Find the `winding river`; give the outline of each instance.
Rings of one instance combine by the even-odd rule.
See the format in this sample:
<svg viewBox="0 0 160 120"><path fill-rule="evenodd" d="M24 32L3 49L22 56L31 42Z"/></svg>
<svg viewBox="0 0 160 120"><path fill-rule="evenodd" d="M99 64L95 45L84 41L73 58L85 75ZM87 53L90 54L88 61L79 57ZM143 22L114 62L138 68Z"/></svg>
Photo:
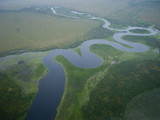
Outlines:
<svg viewBox="0 0 160 120"><path fill-rule="evenodd" d="M122 36L126 35L141 36L149 36L157 34L159 31L152 28L152 27L148 28L136 27L128 27L128 28L124 30L111 28L109 27L110 23L110 22L105 19L96 17L93 17L89 19L103 21L104 23L103 27L110 30L115 31L119 31L113 35L113 39L120 43L118 43L101 39L88 40L81 44L80 48L81 52L81 56L77 53L75 52L71 49L59 49L51 50L51 52L42 59L43 63L47 67L49 71L46 76L42 78L39 82L39 90L36 96L25 119L28 120L53 120L55 117L57 112L56 110L59 103L62 97L64 91L65 79L65 75L63 67L56 61L53 59L58 55L62 55L72 63L73 65L84 68L94 68L98 66L102 63L102 61L98 56L91 52L90 51L90 46L94 44L106 44L111 46L117 49L117 50L131 52L143 52L148 51L149 47L142 44L130 42L126 41L122 39ZM130 30L134 30L135 29L142 29L150 31L150 33L148 34L138 34L130 32ZM80 19L76 17L71 17L66 15L58 14L56 12L52 7L51 9L53 13L64 17L68 17L76 19ZM132 47L130 48L125 47L121 44L123 44L130 46ZM81 14L75 11L71 13L79 14Z"/></svg>

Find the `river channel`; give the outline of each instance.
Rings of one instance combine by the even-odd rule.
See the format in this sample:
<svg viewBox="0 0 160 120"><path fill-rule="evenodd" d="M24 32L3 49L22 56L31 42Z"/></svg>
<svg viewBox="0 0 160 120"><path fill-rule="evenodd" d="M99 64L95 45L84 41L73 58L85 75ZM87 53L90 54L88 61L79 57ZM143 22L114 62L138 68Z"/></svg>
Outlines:
<svg viewBox="0 0 160 120"><path fill-rule="evenodd" d="M109 27L110 23L110 22L105 19L96 17L92 17L89 19L94 20L99 20L104 22L103 28L118 32L113 35L113 39L118 42L109 41L101 39L96 39L85 41L85 42L81 44L80 48L81 52L81 56L77 53L71 49L59 49L51 50L49 54L45 56L42 60L43 64L47 67L49 71L46 76L42 78L39 82L39 89L32 104L28 113L25 119L26 120L54 120L55 117L57 112L56 110L61 99L64 91L65 79L65 73L63 68L54 58L58 55L62 55L67 59L74 65L83 68L94 68L100 66L100 65L103 61L96 55L90 51L90 46L94 44L104 44L109 45L117 49L117 50L129 52L143 52L148 51L149 47L139 43L135 43L123 40L122 36L126 35L141 36L149 36L157 34L159 31L152 28L152 27L148 28L138 27L129 27L126 29L117 29L111 28ZM133 33L129 31L135 29L142 29L147 30L151 33L145 34L143 34ZM75 19L77 19L77 17L72 17L60 14L57 14L53 7L52 9L51 7L51 11L55 14L65 17L69 17ZM123 44L130 46L129 48L122 45ZM77 14L81 14L75 11L73 13Z"/></svg>

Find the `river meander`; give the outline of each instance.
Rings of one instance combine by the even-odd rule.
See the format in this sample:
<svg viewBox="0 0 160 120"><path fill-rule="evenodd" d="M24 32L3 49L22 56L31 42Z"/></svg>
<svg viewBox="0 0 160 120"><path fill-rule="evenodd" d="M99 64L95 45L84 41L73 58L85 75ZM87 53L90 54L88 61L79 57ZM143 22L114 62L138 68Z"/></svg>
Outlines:
<svg viewBox="0 0 160 120"><path fill-rule="evenodd" d="M77 53L71 49L59 49L53 50L47 55L42 60L44 64L48 69L49 71L47 75L39 81L39 90L37 94L27 115L26 120L36 120L34 119L43 120L50 120L55 118L57 112L56 111L58 105L62 97L64 89L65 79L65 73L62 66L55 60L53 59L58 55L62 55L72 63L73 65L84 68L94 68L98 66L102 63L102 61L98 56L91 52L90 51L90 46L94 44L106 44L111 46L117 49L118 50L129 52L143 52L148 51L149 47L142 44L130 42L123 40L121 37L125 35L144 36L148 36L157 34L158 31L151 28L133 27L128 27L128 28L124 30L111 28L109 27L110 23L110 22L105 19L96 17L94 17L90 18L90 19L103 21L104 23L103 27L110 30L115 31L119 31L113 35L113 39L120 43L109 41L101 39L89 40L81 44L80 48L81 52L81 56ZM147 30L151 33L147 34L139 34L130 32L130 30L134 30L135 29L142 29ZM55 14L62 16L61 14L57 14L55 10L52 8L50 9L54 12L52 13ZM124 47L123 45L119 44L119 43L125 44L126 45L131 46L131 48ZM62 15L65 17L69 17L70 16ZM77 19L77 17L73 17L71 18Z"/></svg>
<svg viewBox="0 0 160 120"><path fill-rule="evenodd" d="M126 29L117 29L111 28L109 27L110 23L110 22L105 19L96 17L92 17L89 19L103 21L104 23L103 27L112 31L116 31L118 32L113 35L113 39L118 42L116 42L100 39L96 39L85 41L85 42L81 44L80 48L81 52L81 56L77 53L71 49L57 49L51 50L49 54L45 56L42 60L43 64L47 67L49 71L46 76L42 78L39 82L39 88L38 92L36 96L25 119L28 120L50 120L55 118L57 112L56 110L61 99L64 91L65 79L65 73L63 68L54 58L58 55L62 55L67 59L74 65L83 68L94 68L100 65L103 61L96 55L90 51L90 46L94 44L104 44L109 45L120 51L133 52L143 52L148 51L149 47L139 43L135 43L123 40L122 36L126 35L141 36L149 36L154 35L158 33L158 30L153 29L152 27L148 28L136 27L129 27ZM135 29L142 29L147 30L151 33L145 34L143 34L133 33L129 31ZM79 19L76 17L71 17L66 15L58 14L56 12L52 7L51 9L54 15L55 14L65 17L69 17L75 19ZM130 48L123 46L122 44L124 44L130 46ZM79 12L74 11L73 13L77 13Z"/></svg>

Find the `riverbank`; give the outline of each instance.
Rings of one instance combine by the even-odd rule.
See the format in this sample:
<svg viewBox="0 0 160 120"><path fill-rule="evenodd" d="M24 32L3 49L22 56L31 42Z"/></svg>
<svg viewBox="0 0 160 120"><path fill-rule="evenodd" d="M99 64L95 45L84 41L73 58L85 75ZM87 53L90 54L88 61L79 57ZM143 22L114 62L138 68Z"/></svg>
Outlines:
<svg viewBox="0 0 160 120"><path fill-rule="evenodd" d="M146 90L152 89L160 87L157 83L160 77L158 74L159 69L153 70L156 65L158 68L160 58L159 54L152 51L151 50L147 52L143 53L130 53L126 52L118 51L111 47L107 45L92 45L90 50L103 58L103 63L100 67L92 69L82 69L74 66L66 59L62 56L58 56L56 59L63 67L65 71L66 77L65 90L61 101L58 107L57 111L56 120L62 120L60 119L69 120L73 120L78 119L80 120L91 119L95 120L101 118L109 118L111 117L121 119L125 111L125 107L120 107L117 105L121 104L121 106L126 106L128 102L123 102L121 98L121 94L120 96L116 96L118 93L123 93L123 91L127 91L123 95L123 97L127 97L129 93L131 98L127 101L133 100L134 96L138 95L142 93ZM127 82L128 80L131 81L139 78L146 79L143 75L147 74L148 78L154 73L154 70L157 74L151 79L154 86L152 88L143 86L143 82L146 85L150 85L151 81L145 82L141 80L142 84L137 83L133 84L133 82ZM124 87L125 84L134 86L136 89L132 95L132 91L128 90L128 87ZM115 90L116 85L120 86L121 90L118 90L119 92L113 94L108 94ZM138 75L138 78L132 75L136 75L135 71L138 71L143 73ZM143 66L146 66L145 71L141 69L145 68L137 65L143 63ZM117 107L118 109L116 113L114 111L117 109L109 109L113 107ZM117 98L123 103L116 103ZM93 74L90 74L91 71L97 71ZM115 76L121 76L119 81L116 79L120 78ZM110 97L114 97L114 99L110 101ZM150 72L145 74L146 69ZM132 78L128 78L131 74ZM125 65L125 70L123 69ZM115 100L115 105L113 102ZM120 84L123 83L124 85ZM105 112L110 111L107 113ZM132 67L136 66L138 67ZM114 74L114 76L111 75ZM112 85L112 87L109 86ZM138 91L141 90L141 92ZM115 94L115 98L114 95Z"/></svg>
<svg viewBox="0 0 160 120"><path fill-rule="evenodd" d="M143 59L150 60L147 56L152 56L152 59L156 60L157 58L159 61L159 54L149 49L149 46L145 46L145 45L132 42L128 42L120 38L124 35L141 36L149 36L157 34L157 31L151 28L131 27L124 29L115 29L109 27L110 22L102 18L92 17L91 19L103 21L104 23L103 27L100 28L91 32L92 33L90 37L94 37L93 32L98 33L98 31L102 31L97 35L105 38L105 35L109 36L113 35L113 37L116 42L111 41L113 40L108 41L103 39L95 39L86 41L80 45L80 50L75 50L81 54L81 56L75 52L72 51L72 49L57 49L50 51L50 54L46 53L45 56L33 56L33 58L38 59L39 63L40 67L32 65L28 67L28 63L26 66L23 56L22 60L18 61L18 64L11 63L10 71L12 67L18 71L11 71L12 75L17 77L17 73L20 78L26 80L24 81L28 80L33 77L31 76L24 78L25 75L33 75L31 74L34 70L38 71L36 73L39 77L39 73L43 72L47 69L43 66L45 65L49 71L45 77L41 79L38 92L31 107L26 119L40 119L44 120L45 118L48 119L52 118L53 119L56 114L56 109L63 93L63 87L65 79L65 76L63 72L63 68L55 61L52 59L58 55L62 55L65 57L59 56L56 58L61 64L65 69L65 73L67 74L67 84L65 89L68 89L64 93L62 100L58 109L57 119L62 119L63 115L58 115L67 113L66 118L71 119L82 119L86 117L83 112L87 109L82 107L87 105L90 99L89 95L90 96L92 92L97 86L99 82L103 79L110 69L110 67L118 65L124 62L124 63L129 61L126 65L130 66L130 61L135 60L140 61ZM151 32L148 34L144 34L132 33L128 31L132 29L138 29L145 29ZM64 109L62 109L64 104L71 105ZM123 46L124 44L131 47L130 48ZM24 72L21 68L26 68ZM41 63L39 60L43 57ZM70 103L64 101L67 99ZM104 61L102 64L101 57ZM118 31L116 32L108 32L110 31ZM4 64L2 61L2 69ZM41 65L43 60L44 65ZM28 91L33 90L28 88ZM97 55L93 54L94 51ZM85 69L89 67L91 69ZM24 89L26 93L27 89ZM68 111L68 107L71 107ZM24 53L25 57L27 54ZM21 72L19 75L19 70ZM46 107L44 110L44 105ZM34 115L31 113L35 113ZM36 104L41 103L43 104Z"/></svg>
<svg viewBox="0 0 160 120"><path fill-rule="evenodd" d="M38 90L39 82L40 79L47 74L48 70L47 69L43 64L41 60L48 52L45 52L41 53L28 53L21 55L12 55L2 58L0 58L0 98L1 96L0 105L0 112L1 110L0 118L3 119L11 119L20 120L24 119L31 105Z"/></svg>

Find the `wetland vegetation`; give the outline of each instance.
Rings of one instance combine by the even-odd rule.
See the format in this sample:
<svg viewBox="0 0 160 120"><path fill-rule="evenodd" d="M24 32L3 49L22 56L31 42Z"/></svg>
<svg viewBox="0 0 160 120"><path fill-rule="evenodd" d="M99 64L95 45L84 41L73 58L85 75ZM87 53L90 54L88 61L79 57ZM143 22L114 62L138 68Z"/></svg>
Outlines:
<svg viewBox="0 0 160 120"><path fill-rule="evenodd" d="M0 26L4 29L0 29L0 38L1 42L0 47L0 52L1 54L12 50L39 50L53 48L65 48L70 46L74 43L78 42L82 42L85 34L93 28L94 28L99 25L98 24L98 23L93 21L87 20L78 20L62 18L58 18L52 15L49 15L32 12L22 11L18 12L7 12L1 13L0 11L0 16L1 20L0 21ZM48 11L50 10L49 8Z"/></svg>
<svg viewBox="0 0 160 120"><path fill-rule="evenodd" d="M66 73L66 77L65 92L58 108L58 112L56 120L64 119L65 120L71 119L70 120L80 119L78 120L86 120L93 119L91 120L104 119L124 119L123 116L125 112L128 102L132 100L132 99L140 94L142 94L147 90L152 90L160 87L159 81L160 77L159 72L160 74L160 58L159 54L151 51L144 53L135 53L121 52L109 46L105 45L93 45L90 50L102 57L104 61L100 67L92 69L84 69L75 67L70 63L62 56L58 56L57 59L63 66ZM153 110L151 114L158 111ZM93 72L95 74L89 74ZM151 105L153 103L151 99ZM111 61L115 61L114 63Z"/></svg>
<svg viewBox="0 0 160 120"><path fill-rule="evenodd" d="M129 36L123 36L123 40L124 39L128 41L137 42L144 44L145 44L154 48L156 48L160 49L160 38L156 36L146 36L148 37L144 36L137 36L139 37L135 36L127 35Z"/></svg>
<svg viewBox="0 0 160 120"><path fill-rule="evenodd" d="M0 61L0 99L1 97L0 104L0 117L1 119L10 120L20 120L24 119L35 96L38 90L39 81L47 72L47 68L42 64L41 59L43 56L47 54L48 53L42 53L41 55L36 53L33 53L28 55L22 56L16 56L7 57Z"/></svg>
<svg viewBox="0 0 160 120"><path fill-rule="evenodd" d="M130 32L135 33L141 33L143 34L148 33L146 34L151 33L149 31L142 29L136 29L134 30L130 30Z"/></svg>
<svg viewBox="0 0 160 120"><path fill-rule="evenodd" d="M160 92L160 55L158 52L154 52L153 49L160 49L160 35L158 34L153 36L134 36L128 35L122 37L124 40L143 44L149 46L149 50L143 53L132 53L120 51L108 45L97 44L90 47L90 50L101 58L103 62L99 67L88 69L76 67L63 56L57 56L56 59L63 67L65 72L66 78L64 93L57 110L56 120L133 120L139 119L143 120L147 119L151 120L156 119L160 119L159 115L160 111L159 96ZM59 12L71 16L79 16L68 12L77 9L78 12L84 11L88 15L85 15L78 20L67 18L52 14L50 10L46 6L40 7L35 6L16 10L6 11L2 4L0 4L0 19L0 55L6 55L6 52L10 51L29 50L45 50L53 48L73 48L80 56L81 54L80 48L78 46L84 41L92 39L104 39L116 42L111 36L117 31L112 31L102 28L102 22L94 20L85 20L92 14L103 17L111 21L110 27L124 29L130 26L150 27L155 24L155 28L160 29L159 15L160 1L142 0L129 0L118 2L114 2L111 0L106 1L90 0L87 3L85 0L79 1L68 0L65 4L62 2L56 1L56 5L64 6L65 7L57 10ZM31 105L38 90L39 80L49 72L42 62L42 58L50 52L41 52L39 53L31 53L23 55L13 55L0 60L0 119L5 120L23 120L25 117ZM149 33L149 31L136 29L129 31L135 33ZM137 114L138 109L142 110ZM120 44L126 47L130 47L126 45ZM147 104L151 107L146 107Z"/></svg>

